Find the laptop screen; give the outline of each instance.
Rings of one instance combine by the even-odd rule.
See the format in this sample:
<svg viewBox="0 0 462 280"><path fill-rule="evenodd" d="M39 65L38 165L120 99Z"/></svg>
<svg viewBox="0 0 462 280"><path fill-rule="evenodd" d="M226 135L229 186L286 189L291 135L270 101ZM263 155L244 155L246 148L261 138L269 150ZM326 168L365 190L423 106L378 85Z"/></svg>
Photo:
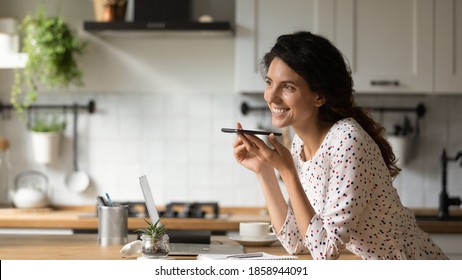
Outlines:
<svg viewBox="0 0 462 280"><path fill-rule="evenodd" d="M142 175L139 179L146 205L151 221L152 224L154 224L159 220L159 216L150 188L146 175Z"/></svg>

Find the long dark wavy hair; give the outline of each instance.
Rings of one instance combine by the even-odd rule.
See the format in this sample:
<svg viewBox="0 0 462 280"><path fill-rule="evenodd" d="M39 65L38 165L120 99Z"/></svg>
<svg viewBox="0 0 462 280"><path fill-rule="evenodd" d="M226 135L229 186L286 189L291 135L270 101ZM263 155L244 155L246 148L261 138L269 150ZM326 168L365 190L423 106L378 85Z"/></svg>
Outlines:
<svg viewBox="0 0 462 280"><path fill-rule="evenodd" d="M301 31L291 34L282 35L278 38L276 43L269 52L265 54L260 64L262 73L266 74L269 67L273 59L277 57L286 63L288 66L305 79L312 91L316 92L325 98L326 102L320 109L319 113L320 121L330 123L334 123L342 119L350 117L355 119L372 138L378 146L392 177L397 176L401 170L396 164L397 161L390 145L384 137L385 130L383 126L372 119L364 109L356 105L353 96L353 82L350 68L346 62L342 54L329 40L322 36L305 31Z"/></svg>

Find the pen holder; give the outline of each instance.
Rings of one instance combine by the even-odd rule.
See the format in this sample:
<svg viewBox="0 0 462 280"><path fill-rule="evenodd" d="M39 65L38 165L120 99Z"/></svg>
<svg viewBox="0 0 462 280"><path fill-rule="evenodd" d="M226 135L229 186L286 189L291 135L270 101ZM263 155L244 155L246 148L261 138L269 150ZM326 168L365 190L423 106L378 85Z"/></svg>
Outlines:
<svg viewBox="0 0 462 280"><path fill-rule="evenodd" d="M98 244L102 246L113 245L122 245L128 243L128 207L125 205L118 205L116 206L98 206L98 236L97 240Z"/></svg>

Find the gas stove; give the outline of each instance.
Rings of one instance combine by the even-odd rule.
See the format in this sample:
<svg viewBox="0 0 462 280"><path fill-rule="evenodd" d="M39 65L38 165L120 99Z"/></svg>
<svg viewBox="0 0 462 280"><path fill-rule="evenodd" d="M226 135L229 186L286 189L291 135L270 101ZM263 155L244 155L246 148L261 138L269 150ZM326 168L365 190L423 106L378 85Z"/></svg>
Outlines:
<svg viewBox="0 0 462 280"><path fill-rule="evenodd" d="M165 210L159 212L160 217L165 218L219 218L219 207L217 202L172 202L166 205ZM117 202L123 205L127 205L128 209L128 217L149 217L148 212L146 206L144 202Z"/></svg>
<svg viewBox="0 0 462 280"><path fill-rule="evenodd" d="M174 218L218 218L219 214L219 208L218 203L214 202L172 202L167 204L165 210L160 212L161 217Z"/></svg>

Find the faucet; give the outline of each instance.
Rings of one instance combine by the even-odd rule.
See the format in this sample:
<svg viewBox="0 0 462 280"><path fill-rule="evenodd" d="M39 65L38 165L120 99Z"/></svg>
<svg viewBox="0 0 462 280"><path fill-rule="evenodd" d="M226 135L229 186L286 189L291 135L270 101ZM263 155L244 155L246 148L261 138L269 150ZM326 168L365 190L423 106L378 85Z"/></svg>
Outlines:
<svg viewBox="0 0 462 280"><path fill-rule="evenodd" d="M459 206L462 202L460 197L449 197L447 190L447 167L448 161L457 161L462 158L462 152L458 152L455 157L448 157L445 148L442 153L441 159L442 169L442 190L440 194L439 201L439 205L438 214L439 218L443 220L449 218L449 207L454 205L455 206ZM462 160L460 165L462 168Z"/></svg>

